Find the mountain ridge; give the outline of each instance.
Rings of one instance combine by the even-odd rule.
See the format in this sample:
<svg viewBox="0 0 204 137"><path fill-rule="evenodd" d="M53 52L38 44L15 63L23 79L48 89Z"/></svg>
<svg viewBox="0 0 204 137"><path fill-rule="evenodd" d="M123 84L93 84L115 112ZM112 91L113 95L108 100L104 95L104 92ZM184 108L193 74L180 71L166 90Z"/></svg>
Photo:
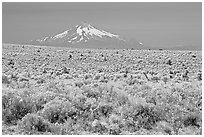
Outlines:
<svg viewBox="0 0 204 137"><path fill-rule="evenodd" d="M144 45L142 43L135 40L134 42L127 40L116 34L100 29L86 22L83 22L78 25L76 25L76 26L51 36L47 36L40 39L34 40L33 40L28 44L51 46L63 46L72 47L91 48L142 48L140 47Z"/></svg>

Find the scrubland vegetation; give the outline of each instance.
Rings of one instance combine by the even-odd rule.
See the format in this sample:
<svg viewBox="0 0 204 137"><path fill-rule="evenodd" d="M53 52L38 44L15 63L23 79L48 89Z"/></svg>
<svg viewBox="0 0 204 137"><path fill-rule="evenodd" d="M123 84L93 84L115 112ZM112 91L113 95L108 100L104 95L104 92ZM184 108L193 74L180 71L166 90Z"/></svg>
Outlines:
<svg viewBox="0 0 204 137"><path fill-rule="evenodd" d="M100 134L111 135L151 135L155 134L162 135L202 135L202 58L201 51L177 51L143 50L129 50L131 49L117 50L87 49L77 49L42 47L37 47L18 45L11 45L5 44L2 49L2 134L17 134L70 135Z"/></svg>

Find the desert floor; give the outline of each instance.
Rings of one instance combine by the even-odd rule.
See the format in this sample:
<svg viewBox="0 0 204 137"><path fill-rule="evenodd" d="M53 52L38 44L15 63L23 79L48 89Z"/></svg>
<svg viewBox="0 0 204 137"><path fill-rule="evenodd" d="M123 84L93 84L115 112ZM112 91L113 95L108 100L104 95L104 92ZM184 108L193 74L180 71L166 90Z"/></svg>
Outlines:
<svg viewBox="0 0 204 137"><path fill-rule="evenodd" d="M45 47L22 45L3 44L2 49L2 134L35 134L52 135L75 134L86 135L84 134L129 135L134 134L139 135L148 134L148 135L157 134L169 135L202 134L202 55L201 51L186 51L134 50L126 49L122 50L88 49L59 48L53 47Z"/></svg>

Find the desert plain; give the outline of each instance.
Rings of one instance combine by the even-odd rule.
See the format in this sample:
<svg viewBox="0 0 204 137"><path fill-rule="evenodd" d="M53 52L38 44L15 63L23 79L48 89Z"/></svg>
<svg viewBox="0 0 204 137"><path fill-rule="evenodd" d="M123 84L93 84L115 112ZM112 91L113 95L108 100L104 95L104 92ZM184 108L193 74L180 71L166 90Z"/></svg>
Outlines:
<svg viewBox="0 0 204 137"><path fill-rule="evenodd" d="M30 135L34 134L43 135L96 135L100 134L107 135L151 135L155 134L162 135L202 135L202 51L154 50L112 49L82 49L55 47L38 46L14 44L2 44L2 133L12 135Z"/></svg>

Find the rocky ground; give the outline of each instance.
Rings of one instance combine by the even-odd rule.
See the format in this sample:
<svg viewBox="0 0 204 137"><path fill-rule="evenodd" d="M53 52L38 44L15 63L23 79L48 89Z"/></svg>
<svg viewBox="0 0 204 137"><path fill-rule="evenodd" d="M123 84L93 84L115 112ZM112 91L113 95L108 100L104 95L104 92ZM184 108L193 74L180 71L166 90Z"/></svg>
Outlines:
<svg viewBox="0 0 204 137"><path fill-rule="evenodd" d="M191 134L202 134L202 55L201 51L177 51L155 50L136 50L126 49L122 50L86 49L63 48L22 45L3 44L2 49L2 115L3 119L2 134L53 134L57 135L66 134L111 134L115 135L142 134Z"/></svg>

